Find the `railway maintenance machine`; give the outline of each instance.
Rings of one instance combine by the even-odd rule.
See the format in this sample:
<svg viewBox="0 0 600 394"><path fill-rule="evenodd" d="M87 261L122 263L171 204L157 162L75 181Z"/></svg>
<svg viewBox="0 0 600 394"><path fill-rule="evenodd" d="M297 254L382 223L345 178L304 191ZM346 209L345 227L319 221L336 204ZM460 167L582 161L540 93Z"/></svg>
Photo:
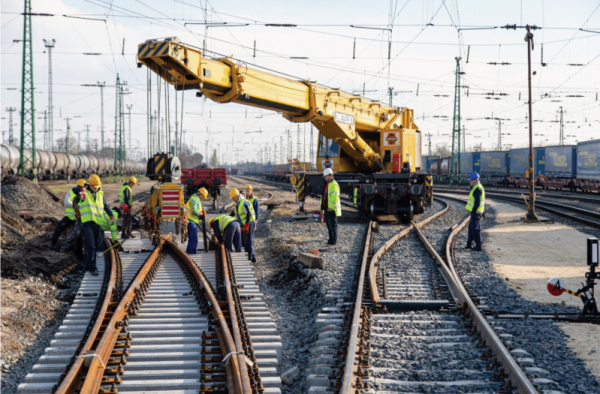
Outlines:
<svg viewBox="0 0 600 394"><path fill-rule="evenodd" d="M431 205L433 194L431 175L416 173L421 167L421 133L415 123L412 109L389 107L380 102L318 85L317 81L289 79L272 73L250 68L245 63L237 62L232 58L206 58L200 49L181 43L176 37L157 40L148 40L138 47L138 68L143 64L178 90L196 89L198 98L204 96L218 103L233 102L279 112L292 123L310 122L320 131L318 149L317 170L332 169L343 193L353 196L356 205L372 216L384 214L395 214L406 220L424 212L424 207ZM319 174L306 174L304 181L305 193L309 195L321 195L325 183Z"/></svg>

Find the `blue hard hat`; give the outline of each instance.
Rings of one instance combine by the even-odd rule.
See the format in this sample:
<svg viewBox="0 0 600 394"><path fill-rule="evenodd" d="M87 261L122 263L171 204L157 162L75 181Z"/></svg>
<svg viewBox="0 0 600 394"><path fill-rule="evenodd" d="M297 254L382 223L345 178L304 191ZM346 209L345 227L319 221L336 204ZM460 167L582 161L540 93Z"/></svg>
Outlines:
<svg viewBox="0 0 600 394"><path fill-rule="evenodd" d="M476 172L474 172L470 174L470 176L469 180L471 181L475 180L479 180L480 177L478 173Z"/></svg>

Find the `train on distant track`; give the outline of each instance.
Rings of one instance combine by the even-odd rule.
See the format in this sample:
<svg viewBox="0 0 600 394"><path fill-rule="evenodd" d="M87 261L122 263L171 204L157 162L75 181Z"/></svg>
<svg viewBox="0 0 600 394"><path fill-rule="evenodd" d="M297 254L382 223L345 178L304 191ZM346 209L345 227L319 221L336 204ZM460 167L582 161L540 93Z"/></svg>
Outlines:
<svg viewBox="0 0 600 394"><path fill-rule="evenodd" d="M534 147L534 177L536 185L545 189L568 189L572 191L595 192L600 192L600 139L580 142L576 145ZM468 183L469 174L473 172L479 172L483 184L522 187L526 187L529 183L528 179L529 157L529 148L521 148L508 151L467 152L460 153L460 175L461 183ZM450 178L449 174L451 158L445 157L423 156L424 167L422 171L432 173L434 183L448 183Z"/></svg>
<svg viewBox="0 0 600 394"><path fill-rule="evenodd" d="M65 179L68 177L86 177L94 173L100 176L112 175L114 172L114 160L109 158L104 158L92 156L68 154L60 152L56 152L36 149L36 164L38 179L45 180ZM7 175L15 175L19 173L20 157L20 149L15 146L1 144L1 172L3 177ZM126 175L144 174L146 171L146 163L126 161ZM31 149L24 149L24 156L29 159L24 170L30 175L32 171L31 155L32 155Z"/></svg>

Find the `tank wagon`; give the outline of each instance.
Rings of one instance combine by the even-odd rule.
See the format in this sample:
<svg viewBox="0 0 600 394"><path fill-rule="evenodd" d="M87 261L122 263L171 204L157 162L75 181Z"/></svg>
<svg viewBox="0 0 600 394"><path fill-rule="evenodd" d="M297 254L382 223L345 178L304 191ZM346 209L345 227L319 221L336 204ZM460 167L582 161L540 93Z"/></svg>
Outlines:
<svg viewBox="0 0 600 394"><path fill-rule="evenodd" d="M69 154L37 149L36 152L36 166L38 175L38 179L43 180L66 179L68 177L87 177L93 173L103 176L112 175L114 172L114 160L109 158L102 158L93 156ZM20 162L20 149L14 146L2 144L1 147L1 168L2 176L18 174ZM126 175L144 174L146 170L146 164L128 161L126 163ZM32 170L31 159L24 169L30 174ZM24 157L31 158L31 149L24 149Z"/></svg>

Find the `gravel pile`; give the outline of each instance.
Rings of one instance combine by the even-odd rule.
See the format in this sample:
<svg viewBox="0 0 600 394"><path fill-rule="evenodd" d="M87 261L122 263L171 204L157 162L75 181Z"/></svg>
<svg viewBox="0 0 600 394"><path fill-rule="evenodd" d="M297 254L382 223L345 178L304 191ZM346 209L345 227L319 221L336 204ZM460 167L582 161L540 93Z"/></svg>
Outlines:
<svg viewBox="0 0 600 394"><path fill-rule="evenodd" d="M255 266L261 292L264 294L265 302L283 340L283 352L281 373L298 366L300 373L291 386L283 386L283 393L299 393L305 391L305 370L308 365L311 345L317 340L318 332L315 328L315 322L317 315L325 306L334 305L339 291L343 293L348 291L357 264L366 226L361 223L339 223L338 228L338 244L334 247L326 247L327 235L326 226L310 221L294 223L283 217L273 217L273 222L260 225L255 243L259 256L259 263ZM315 270L307 269L295 261L297 254L316 248L325 259L325 270Z"/></svg>

